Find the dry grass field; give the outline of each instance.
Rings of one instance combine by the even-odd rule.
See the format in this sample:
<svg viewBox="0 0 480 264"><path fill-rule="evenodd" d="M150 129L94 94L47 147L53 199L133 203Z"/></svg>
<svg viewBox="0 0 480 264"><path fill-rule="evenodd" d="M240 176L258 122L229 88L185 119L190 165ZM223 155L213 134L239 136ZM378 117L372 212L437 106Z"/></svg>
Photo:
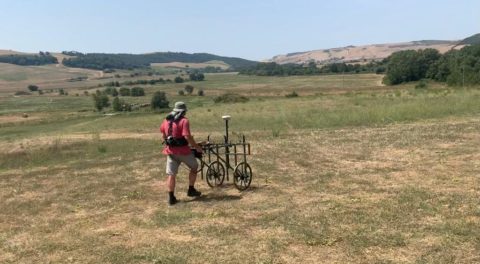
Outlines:
<svg viewBox="0 0 480 264"><path fill-rule="evenodd" d="M209 62L199 63L188 63L180 62L160 63L153 63L150 65L154 68L182 68L180 69L186 68L190 68L195 69L200 68L204 68L209 66L214 67L218 67L224 70L229 68L230 66L222 61L207 61Z"/></svg>
<svg viewBox="0 0 480 264"><path fill-rule="evenodd" d="M230 180L221 187L212 189L200 177L197 185L204 195L194 200L186 196L187 170L182 168L178 176L177 195L181 203L168 207L163 183L165 159L161 154L161 140L157 130L164 114L142 112L107 116L83 110L93 108L89 97L0 96L0 263L480 263L480 151L480 93L478 89L454 89L435 84L424 90L414 89L412 84L393 88L377 85L381 76L363 75L269 78L217 74L208 76L206 81L193 85L205 88L208 96L175 96L176 84L155 86L147 89L149 95L156 90L165 90L171 101L184 100L191 108L189 113L195 138L204 139L210 134L221 135L224 126L220 116L227 113L232 115L232 138L243 132L252 146L253 155L248 157L254 176L251 187L245 192L237 192ZM211 99L223 90L249 96L249 103L214 104ZM285 98L285 94L294 90L301 95L295 98ZM18 114L27 112L32 116L19 121Z"/></svg>
<svg viewBox="0 0 480 264"><path fill-rule="evenodd" d="M99 81L87 83L75 82L71 82L68 80L79 77L85 77L93 79L97 79L101 75L99 71L70 68L58 65L32 66L19 66L11 64L0 63L0 92L13 92L22 90L26 90L26 87L31 84L35 84L44 89L53 89L64 88L66 89L84 87L98 84Z"/></svg>

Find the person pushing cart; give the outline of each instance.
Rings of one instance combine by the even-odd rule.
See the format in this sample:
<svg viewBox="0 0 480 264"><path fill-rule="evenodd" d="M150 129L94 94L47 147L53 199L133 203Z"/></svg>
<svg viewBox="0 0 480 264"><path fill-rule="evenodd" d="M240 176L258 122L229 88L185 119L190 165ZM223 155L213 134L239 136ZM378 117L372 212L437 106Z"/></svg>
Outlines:
<svg viewBox="0 0 480 264"><path fill-rule="evenodd" d="M164 141L164 148L162 152L167 156L166 169L166 176L167 174L166 184L168 192L168 205L175 205L178 201L174 195L175 190L176 178L180 164L183 163L187 165L190 169L189 176L189 187L187 191L187 196L192 197L200 197L202 193L195 189L194 185L197 177L198 163L190 148L193 147L198 153L202 153L202 149L200 145L197 144L190 132L190 123L186 116L187 110L187 105L183 102L176 102L173 111L167 115L166 119L162 123L160 128Z"/></svg>

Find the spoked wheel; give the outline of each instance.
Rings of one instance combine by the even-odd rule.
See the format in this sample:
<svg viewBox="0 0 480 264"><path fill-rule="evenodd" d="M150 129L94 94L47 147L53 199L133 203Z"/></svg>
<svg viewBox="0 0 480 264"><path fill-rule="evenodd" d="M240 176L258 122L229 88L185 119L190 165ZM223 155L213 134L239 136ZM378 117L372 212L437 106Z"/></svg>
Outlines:
<svg viewBox="0 0 480 264"><path fill-rule="evenodd" d="M210 187L214 187L222 185L225 178L225 169L222 163L218 161L212 161L208 166L208 168L206 172L206 177L207 183Z"/></svg>
<svg viewBox="0 0 480 264"><path fill-rule="evenodd" d="M241 191L245 190L250 186L252 179L252 171L250 166L245 162L241 162L235 167L234 174L234 184L237 189Z"/></svg>

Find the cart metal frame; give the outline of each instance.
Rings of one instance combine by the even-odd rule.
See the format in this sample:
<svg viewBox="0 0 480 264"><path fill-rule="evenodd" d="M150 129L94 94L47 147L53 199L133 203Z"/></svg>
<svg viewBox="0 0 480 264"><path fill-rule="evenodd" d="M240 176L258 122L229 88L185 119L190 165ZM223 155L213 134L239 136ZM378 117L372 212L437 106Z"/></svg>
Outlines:
<svg viewBox="0 0 480 264"><path fill-rule="evenodd" d="M223 143L210 142L210 136L208 136L206 144L202 144L203 155L201 159L199 159L200 164L199 169L202 179L205 177L208 185L211 187L221 186L225 179L230 180L230 171L233 171L233 182L236 188L241 191L248 189L251 183L253 175L252 170L247 161L247 156L251 154L251 150L250 143L247 143L244 135L242 135L240 142L234 143L229 141L228 123L231 117L227 115L222 117L225 121L226 130Z"/></svg>

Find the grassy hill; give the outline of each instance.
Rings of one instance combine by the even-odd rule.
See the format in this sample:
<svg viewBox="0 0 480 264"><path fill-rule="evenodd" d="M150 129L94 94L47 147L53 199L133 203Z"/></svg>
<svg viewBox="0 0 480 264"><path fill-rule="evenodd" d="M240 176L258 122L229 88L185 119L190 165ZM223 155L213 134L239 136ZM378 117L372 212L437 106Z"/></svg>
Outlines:
<svg viewBox="0 0 480 264"><path fill-rule="evenodd" d="M478 34L476 34L470 37L466 38L459 43L459 45L476 45L480 44L480 33Z"/></svg>
<svg viewBox="0 0 480 264"><path fill-rule="evenodd" d="M288 53L284 55L278 55L269 60L269 61L281 64L292 63L303 64L312 61L322 64L326 64L342 62L353 63L363 63L375 60L380 60L386 58L392 54L392 53L404 50L416 50L430 48L437 49L439 52L444 53L454 48L460 48L466 45L480 44L480 34L477 34L460 41L456 40L424 40L399 43L376 44L360 46L351 46L336 48L315 50L309 51Z"/></svg>
<svg viewBox="0 0 480 264"><path fill-rule="evenodd" d="M147 68L153 63L169 63L173 62L190 63L203 63L211 61L221 61L229 65L231 69L236 69L257 64L256 62L239 58L226 57L205 53L197 53L191 54L179 52L156 52L158 53L140 54L115 54L95 53L85 54L63 60L63 64L70 67L75 67L101 70L108 69L124 69Z"/></svg>
<svg viewBox="0 0 480 264"><path fill-rule="evenodd" d="M45 89L68 88L89 86L94 85L100 81L99 79L102 73L93 70L85 69L76 69L65 67L58 65L30 66L22 66L4 63L0 63L0 92L13 92L21 90L26 90L27 85L34 84L40 86L41 89ZM89 82L70 82L76 78L87 78Z"/></svg>
<svg viewBox="0 0 480 264"><path fill-rule="evenodd" d="M336 48L316 50L304 52L298 52L275 56L270 61L280 64L294 63L299 64L307 63L310 61L314 61L320 64L341 63L339 62L354 63L363 63L381 60L391 55L392 53L404 50L416 50L430 48L436 49L443 53L453 48L459 41L431 41L416 41L401 43L395 43L379 44L359 46L351 46Z"/></svg>

